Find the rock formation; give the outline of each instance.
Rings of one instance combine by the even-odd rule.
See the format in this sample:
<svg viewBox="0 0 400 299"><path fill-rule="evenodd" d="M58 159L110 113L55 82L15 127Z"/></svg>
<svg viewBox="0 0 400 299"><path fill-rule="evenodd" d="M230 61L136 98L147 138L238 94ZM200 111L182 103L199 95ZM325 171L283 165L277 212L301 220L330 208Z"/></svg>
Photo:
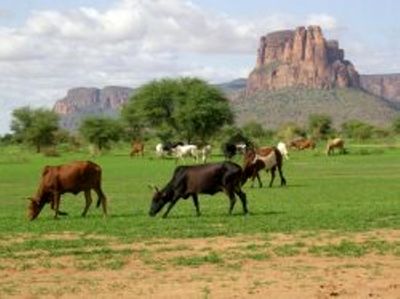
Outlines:
<svg viewBox="0 0 400 299"><path fill-rule="evenodd" d="M91 115L102 115L115 116L123 104L127 102L127 101L134 92L132 88L113 86L109 86L102 89L81 87L70 89L65 97L57 101L53 107L53 111L60 115L60 125L66 129L75 130L79 125L81 119Z"/></svg>
<svg viewBox="0 0 400 299"><path fill-rule="evenodd" d="M384 74L378 75L360 75L360 82L361 88L370 93L386 100L400 107L400 74Z"/></svg>
<svg viewBox="0 0 400 299"><path fill-rule="evenodd" d="M359 76L352 63L344 59L344 51L340 49L337 41L333 40L326 41L319 26L309 26L308 28L300 27L293 31L289 30L274 32L261 37L258 51L256 68L250 73L247 84L247 95L259 90L274 90L286 87L300 86L321 89L328 89L336 87L359 87Z"/></svg>
<svg viewBox="0 0 400 299"><path fill-rule="evenodd" d="M128 100L133 91L133 89L125 87L109 86L102 89L81 87L70 89L67 93L66 97L57 101L54 106L53 110L60 115L66 115L81 111L82 110L88 110L95 109L96 111L101 110L106 110L110 109L115 110Z"/></svg>

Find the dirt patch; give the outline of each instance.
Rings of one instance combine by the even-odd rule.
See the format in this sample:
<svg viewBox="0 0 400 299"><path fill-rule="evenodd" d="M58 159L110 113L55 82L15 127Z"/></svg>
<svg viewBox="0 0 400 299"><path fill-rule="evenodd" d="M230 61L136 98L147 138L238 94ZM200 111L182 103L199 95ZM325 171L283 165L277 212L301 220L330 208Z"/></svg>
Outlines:
<svg viewBox="0 0 400 299"><path fill-rule="evenodd" d="M77 268L75 256L56 256L48 257L52 265L46 265L43 259L32 267L20 269L10 268L0 268L0 298L16 297L21 298L39 298L56 297L67 298L85 297L108 298L112 297L137 298L265 298L400 298L400 259L392 245L399 241L400 231L394 230L380 230L371 232L339 234L335 232L324 232L320 233L304 232L289 235L281 234L193 239L182 239L150 240L128 244L117 244L114 239L109 247L113 250L107 258L112 260L117 250L130 249L130 254L119 257L123 260L123 265L116 270L104 268ZM341 245L344 241L364 249L375 241L385 245L388 250L378 251L364 251L358 256L348 255L347 249L353 254L352 247L344 247L334 252L343 256L316 255L309 249L318 246L325 247ZM73 239L72 235L68 234L67 240ZM25 262L35 263L34 259Z"/></svg>

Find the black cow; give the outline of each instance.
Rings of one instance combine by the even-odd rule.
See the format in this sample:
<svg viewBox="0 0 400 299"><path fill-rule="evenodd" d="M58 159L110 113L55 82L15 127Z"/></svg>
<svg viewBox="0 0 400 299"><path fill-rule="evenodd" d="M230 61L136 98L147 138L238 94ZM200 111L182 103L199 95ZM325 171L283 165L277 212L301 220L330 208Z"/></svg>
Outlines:
<svg viewBox="0 0 400 299"><path fill-rule="evenodd" d="M162 148L164 152L166 152L171 153L173 149L179 145L183 146L185 144L182 142L172 142L168 141L164 143L163 142L163 146Z"/></svg>
<svg viewBox="0 0 400 299"><path fill-rule="evenodd" d="M252 148L253 146L252 142L246 137L240 133L237 133L229 138L228 141L222 144L222 151L226 159L231 160L238 152L244 154L245 152L248 148Z"/></svg>
<svg viewBox="0 0 400 299"><path fill-rule="evenodd" d="M230 202L229 214L231 214L236 201L235 194L238 195L242 203L244 214L248 213L246 195L241 189L242 170L240 166L232 162L226 161L224 162L190 166L180 166L175 169L173 176L169 183L160 191L156 187L156 191L153 197L149 213L150 216L154 216L169 202L169 206L163 216L165 219L172 208L180 198L188 199L191 195L198 217L200 213L198 198L198 193L212 195L223 190L229 196Z"/></svg>

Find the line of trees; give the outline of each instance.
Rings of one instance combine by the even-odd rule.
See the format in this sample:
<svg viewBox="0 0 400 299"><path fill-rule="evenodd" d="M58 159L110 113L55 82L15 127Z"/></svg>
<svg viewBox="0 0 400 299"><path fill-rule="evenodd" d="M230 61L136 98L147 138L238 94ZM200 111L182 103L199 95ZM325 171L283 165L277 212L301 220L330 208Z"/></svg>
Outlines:
<svg viewBox="0 0 400 299"><path fill-rule="evenodd" d="M141 87L122 109L119 119L114 119L106 117L89 117L83 120L78 131L83 139L97 147L99 151L110 147L112 143L120 140L145 139L147 135L155 136L163 141L170 140L174 138L188 142L205 143L218 136L220 141L238 133L253 139L264 140L274 138L287 141L297 136L307 136L317 140L326 139L338 135L359 140L363 140L376 137L385 137L391 134L400 134L400 117L395 119L390 129L380 129L359 120L351 120L343 123L340 130L335 130L330 116L322 114L316 114L310 115L307 126L303 127L295 123L287 123L274 131L266 129L259 123L251 120L240 128L234 126L234 114L230 107L229 103L220 90L197 78L179 78L155 80ZM41 152L43 148L64 142L78 147L81 139L59 128L59 118L53 111L41 108L35 110L27 106L13 110L11 128L14 133L3 136L0 141L9 142L25 143L34 147L37 152Z"/></svg>

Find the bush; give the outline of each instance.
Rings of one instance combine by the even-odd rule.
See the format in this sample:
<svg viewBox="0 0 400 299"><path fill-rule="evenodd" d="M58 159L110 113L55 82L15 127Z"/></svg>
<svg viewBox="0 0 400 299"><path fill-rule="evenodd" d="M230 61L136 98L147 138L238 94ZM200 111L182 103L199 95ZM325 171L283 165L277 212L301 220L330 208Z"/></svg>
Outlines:
<svg viewBox="0 0 400 299"><path fill-rule="evenodd" d="M373 126L358 120L351 120L342 124L342 134L349 138L351 138L359 140L364 140L372 138L374 132L374 128Z"/></svg>

